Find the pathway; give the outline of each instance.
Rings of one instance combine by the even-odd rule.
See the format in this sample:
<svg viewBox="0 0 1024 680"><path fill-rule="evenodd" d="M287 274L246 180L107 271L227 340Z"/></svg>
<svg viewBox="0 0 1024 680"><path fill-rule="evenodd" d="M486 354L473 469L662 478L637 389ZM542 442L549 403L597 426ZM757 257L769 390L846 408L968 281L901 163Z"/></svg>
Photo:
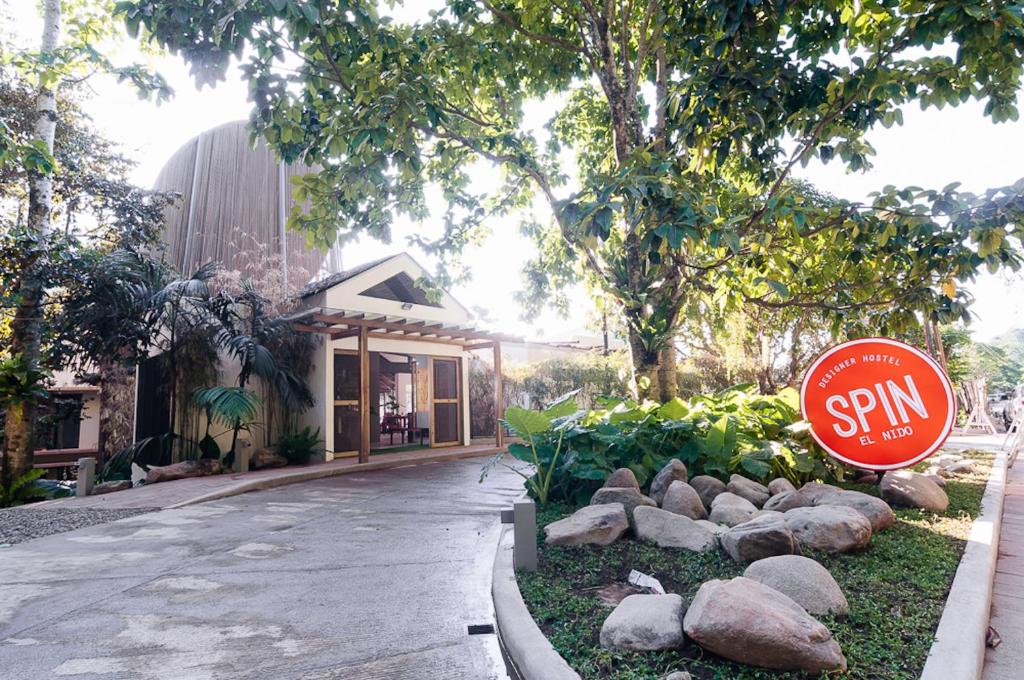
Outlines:
<svg viewBox="0 0 1024 680"><path fill-rule="evenodd" d="M1024 597L1024 461L1019 460L1008 472L999 547L999 557L997 562L990 619L990 624L998 633L1003 641L999 646L986 652L983 680L1018 680L1024 673Z"/></svg>
<svg viewBox="0 0 1024 680"><path fill-rule="evenodd" d="M499 528L499 511L522 492L521 479L500 467L482 485L478 483L483 458L337 476L144 515L27 542L0 550L0 677L27 680L65 678L136 680L227 680L237 678L277 680L398 680L430 678L473 680L505 677L495 635L468 636L467 625L493 622L489 577Z"/></svg>

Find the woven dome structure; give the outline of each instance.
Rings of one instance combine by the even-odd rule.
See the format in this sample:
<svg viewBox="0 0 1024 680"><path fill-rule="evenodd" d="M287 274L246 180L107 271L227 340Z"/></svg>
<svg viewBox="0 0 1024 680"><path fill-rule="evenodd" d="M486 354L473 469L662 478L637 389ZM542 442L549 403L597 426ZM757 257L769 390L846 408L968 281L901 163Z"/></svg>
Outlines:
<svg viewBox="0 0 1024 680"><path fill-rule="evenodd" d="M220 262L226 269L243 271L264 264L271 257L280 264L284 278L290 286L300 287L319 275L342 269L337 247L327 254L308 247L304 236L287 230L286 221L294 203L291 194L291 177L316 171L301 164L288 165L277 160L273 152L261 141L253 149L244 121L225 124L204 132L183 145L164 165L154 185L154 190L178 192L182 197L166 214L166 239L169 256L179 271L190 272L208 261Z"/></svg>

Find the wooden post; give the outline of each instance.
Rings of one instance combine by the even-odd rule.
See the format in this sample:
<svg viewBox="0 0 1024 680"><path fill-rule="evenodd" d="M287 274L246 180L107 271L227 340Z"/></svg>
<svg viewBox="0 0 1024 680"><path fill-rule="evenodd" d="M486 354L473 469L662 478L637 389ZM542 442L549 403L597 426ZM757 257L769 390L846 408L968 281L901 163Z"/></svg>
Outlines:
<svg viewBox="0 0 1024 680"><path fill-rule="evenodd" d="M501 355L501 347L500 342L495 341L493 345L494 381L494 390L495 416L496 420L495 424L496 446L500 448L504 446L504 433L500 420L504 414Z"/></svg>
<svg viewBox="0 0 1024 680"><path fill-rule="evenodd" d="M369 337L369 329L362 325L359 329L358 355L359 361L359 388L360 442L358 460L361 464L369 461L370 441L370 372L368 343Z"/></svg>

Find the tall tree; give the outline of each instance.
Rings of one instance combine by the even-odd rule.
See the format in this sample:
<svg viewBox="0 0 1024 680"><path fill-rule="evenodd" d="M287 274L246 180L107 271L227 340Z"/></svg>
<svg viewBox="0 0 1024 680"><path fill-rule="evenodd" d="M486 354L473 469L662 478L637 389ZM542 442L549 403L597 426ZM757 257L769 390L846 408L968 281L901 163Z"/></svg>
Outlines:
<svg viewBox="0 0 1024 680"><path fill-rule="evenodd" d="M39 252L28 258L25 270L18 284L17 293L19 300L11 326L10 355L24 359L32 369L36 368L40 350L42 323L42 303L44 292L41 279L34 270ZM5 420L4 455L0 472L0 484L5 487L32 468L34 445L34 423L36 416L36 403L33 399L9 403ZM47 240L51 229L52 191L51 173L32 167L28 177L29 191L27 229L30 249L36 249ZM35 98L35 123L34 128L35 150L52 157L57 111L54 83L48 79L40 79ZM58 45L61 16L60 0L43 0L43 27L40 49L41 54L52 54Z"/></svg>
<svg viewBox="0 0 1024 680"><path fill-rule="evenodd" d="M118 3L132 31L144 24L153 40L187 58L200 81L221 78L232 55L242 59L253 99L252 126L286 159L300 159L323 170L298 181L297 194L310 208L290 221L322 244L360 232L387 240L395 214L426 219L426 188L438 185L449 205L442 237L417 243L447 257L483 233L491 216L527 207L534 196L547 203L552 222L525 226L538 243L540 256L526 268L535 296L549 296L566 283L586 278L618 301L627 330L640 395L670 397L675 392L673 340L682 310L697 296L725 308L746 304L819 309L833 326L896 328L916 322L916 314L963 316L966 299L954 284L982 267L1017 266L1022 183L978 197L956 189L885 188L872 202L825 201L791 177L794 168L815 158L861 170L873 152L865 136L874 126L900 124L907 103L937 108L980 97L993 121L1014 120L1024 52L1024 26L1016 4L952 0L701 0L451 0L420 24L395 22L379 15L375 0L210 2L134 0ZM480 161L500 167L505 185L483 195L473 194L472 171ZM530 127L525 104L543 100L554 113L541 136Z"/></svg>
<svg viewBox="0 0 1024 680"><path fill-rule="evenodd" d="M100 44L116 35L118 30L110 18L114 3L103 0L64 2L60 0L44 0L40 3L42 11L42 34L38 49L20 50L5 44L0 47L5 68L9 65L33 86L33 119L31 136L19 135L17 122L7 119L12 113L5 108L0 124L0 177L7 181L22 174L27 187L27 216L16 215L6 227L20 245L19 256L6 262L13 265L5 277L4 299L14 299L14 313L11 319L8 352L37 376L40 361L49 256L53 247L54 173L62 172L54 157L54 142L60 120L57 91L66 78L81 82L94 73L106 73L131 82L143 94L156 93L159 99L170 93L164 81L139 65L117 66L97 48ZM7 407L5 418L4 456L0 476L0 484L6 485L32 468L36 409L34 400L25 400ZM62 22L68 29L62 40Z"/></svg>

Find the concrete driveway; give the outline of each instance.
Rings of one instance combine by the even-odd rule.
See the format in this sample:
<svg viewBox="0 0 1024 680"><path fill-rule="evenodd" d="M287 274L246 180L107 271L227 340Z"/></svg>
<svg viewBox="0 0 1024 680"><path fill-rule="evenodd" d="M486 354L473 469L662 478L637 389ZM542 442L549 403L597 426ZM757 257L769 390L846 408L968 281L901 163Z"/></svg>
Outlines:
<svg viewBox="0 0 1024 680"><path fill-rule="evenodd" d="M175 510L167 510L30 541L0 550L0 677L24 680L59 678L166 680L217 680L232 678L300 679L304 680L440 678L474 680L506 677L495 635L467 635L469 624L493 623L489 578L499 526L499 510L522 492L521 478L504 469L495 470L483 485L477 483L483 460L470 459L318 480Z"/></svg>

